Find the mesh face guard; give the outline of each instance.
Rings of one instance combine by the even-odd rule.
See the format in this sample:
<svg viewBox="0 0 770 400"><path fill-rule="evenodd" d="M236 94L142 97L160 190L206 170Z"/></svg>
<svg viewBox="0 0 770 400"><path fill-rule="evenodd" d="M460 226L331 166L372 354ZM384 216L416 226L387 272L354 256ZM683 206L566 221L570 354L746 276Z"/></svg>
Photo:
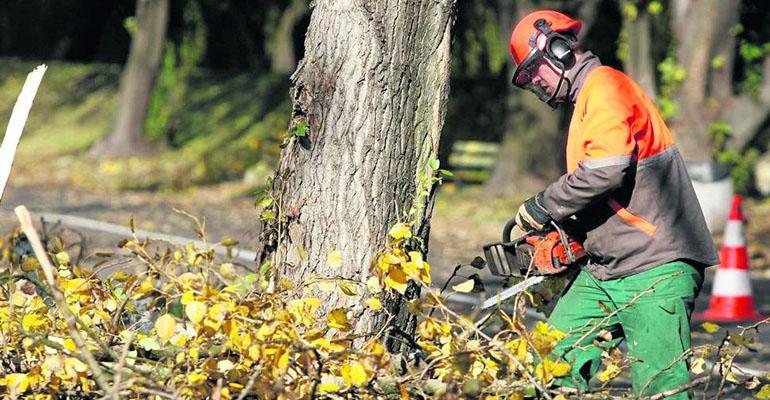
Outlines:
<svg viewBox="0 0 770 400"><path fill-rule="evenodd" d="M517 67L512 78L512 84L517 87L527 90L535 94L539 99L547 104L554 109L562 102L558 97L566 83L568 94L571 85L568 79L565 79L565 70L561 68L560 78L556 88L552 94L548 94L545 86L533 83L532 79L535 75L540 65L546 62L545 54L535 48L530 53L527 58Z"/></svg>

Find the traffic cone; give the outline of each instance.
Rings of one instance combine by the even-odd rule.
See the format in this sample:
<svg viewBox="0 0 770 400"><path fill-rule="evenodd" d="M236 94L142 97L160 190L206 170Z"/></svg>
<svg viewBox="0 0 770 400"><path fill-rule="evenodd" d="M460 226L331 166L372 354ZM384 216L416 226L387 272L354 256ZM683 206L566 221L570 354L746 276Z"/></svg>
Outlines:
<svg viewBox="0 0 770 400"><path fill-rule="evenodd" d="M696 314L692 317L697 320L728 321L757 320L765 318L755 311L748 269L747 245L744 233L744 220L741 209L742 198L738 195L734 195L730 212L724 232L724 241L720 253L720 263L715 275L709 307L705 312Z"/></svg>

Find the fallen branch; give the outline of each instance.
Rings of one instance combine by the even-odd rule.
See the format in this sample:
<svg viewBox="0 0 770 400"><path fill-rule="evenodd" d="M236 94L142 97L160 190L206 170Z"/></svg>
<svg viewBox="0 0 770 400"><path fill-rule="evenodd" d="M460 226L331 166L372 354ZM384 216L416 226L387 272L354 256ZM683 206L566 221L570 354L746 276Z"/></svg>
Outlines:
<svg viewBox="0 0 770 400"><path fill-rule="evenodd" d="M691 389L697 386L708 382L712 379L710 375L696 379L689 383L676 388L661 392L651 396L645 397L640 398L639 400L659 400L664 398L673 396L680 393Z"/></svg>
<svg viewBox="0 0 770 400"><path fill-rule="evenodd" d="M85 341L78 330L76 318L70 310L66 303L62 290L55 276L55 270L49 259L40 239L32 224L30 214L24 205L15 208L14 210L20 222L22 230L26 235L40 264L58 309L60 310L67 324L71 336L76 345L82 352L82 354L93 373L94 379L102 391L107 392L109 385L107 380L102 373L101 367L89 349Z"/></svg>

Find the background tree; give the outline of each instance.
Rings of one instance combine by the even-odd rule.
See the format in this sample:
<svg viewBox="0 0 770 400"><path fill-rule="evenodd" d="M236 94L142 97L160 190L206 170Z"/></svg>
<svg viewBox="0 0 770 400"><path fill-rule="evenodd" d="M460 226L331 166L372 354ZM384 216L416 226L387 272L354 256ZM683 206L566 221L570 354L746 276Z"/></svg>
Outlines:
<svg viewBox="0 0 770 400"><path fill-rule="evenodd" d="M122 72L114 127L111 133L91 149L92 154L114 157L120 157L143 154L150 150L144 135L144 128L154 82L159 68L168 24L169 0L137 0L135 24L133 28L133 38L127 62Z"/></svg>
<svg viewBox="0 0 770 400"><path fill-rule="evenodd" d="M418 183L426 172L428 162L436 156L447 102L451 35L454 1L414 2L404 0L351 2L324 0L315 2L305 42L305 55L293 76L293 110L290 126L292 137L282 153L271 191L275 209L274 218L264 213L263 246L258 259L270 262L276 274L293 282L305 281L312 276L339 276L365 282L371 273L370 265L387 242L388 229L399 221L412 220L414 234L427 242L432 198L419 200ZM391 326L407 333L414 330L414 320L405 309L402 296L392 296L384 300L385 307L398 318L389 322ZM355 332L370 332L385 324L384 316L367 313L355 319ZM323 307L328 311L345 304L345 296L333 292L324 296ZM342 265L335 269L325 261L332 252L341 256ZM419 201L425 201L422 211L410 216L406 214ZM391 342L392 350L399 346Z"/></svg>
<svg viewBox="0 0 770 400"><path fill-rule="evenodd" d="M506 92L504 100L505 108L500 118L503 128L500 150L495 168L490 179L487 183L487 192L498 195L505 195L538 191L546 184L556 179L562 172L565 165L561 146L571 110L551 110L535 97L510 85L510 78L513 74L514 66L507 51L510 34L517 21L530 12L542 8L556 9L578 17L584 24L581 33L581 45L585 44L587 34L592 28L599 4L599 0L591 0L579 2L523 0L513 1L498 0L496 4L499 18L495 23L501 28L500 40L496 45L504 49L506 57L505 82Z"/></svg>
<svg viewBox="0 0 770 400"><path fill-rule="evenodd" d="M270 57L272 72L289 74L296 68L297 58L295 51L293 38L295 29L308 10L307 0L290 0L289 3L282 11L273 13L274 20L269 23L265 24L267 40L265 42L266 52ZM277 11L277 7L273 9Z"/></svg>

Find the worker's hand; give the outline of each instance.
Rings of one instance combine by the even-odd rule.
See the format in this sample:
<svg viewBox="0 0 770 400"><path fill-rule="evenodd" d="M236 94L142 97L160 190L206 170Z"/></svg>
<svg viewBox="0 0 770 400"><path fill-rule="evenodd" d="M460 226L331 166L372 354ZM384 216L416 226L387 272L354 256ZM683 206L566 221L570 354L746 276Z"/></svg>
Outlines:
<svg viewBox="0 0 770 400"><path fill-rule="evenodd" d="M530 231L534 230L538 231L542 231L546 228L546 224L552 220L546 209L542 206L543 192L541 192L536 195L526 200L519 208L515 217L515 221L517 225L526 231Z"/></svg>

